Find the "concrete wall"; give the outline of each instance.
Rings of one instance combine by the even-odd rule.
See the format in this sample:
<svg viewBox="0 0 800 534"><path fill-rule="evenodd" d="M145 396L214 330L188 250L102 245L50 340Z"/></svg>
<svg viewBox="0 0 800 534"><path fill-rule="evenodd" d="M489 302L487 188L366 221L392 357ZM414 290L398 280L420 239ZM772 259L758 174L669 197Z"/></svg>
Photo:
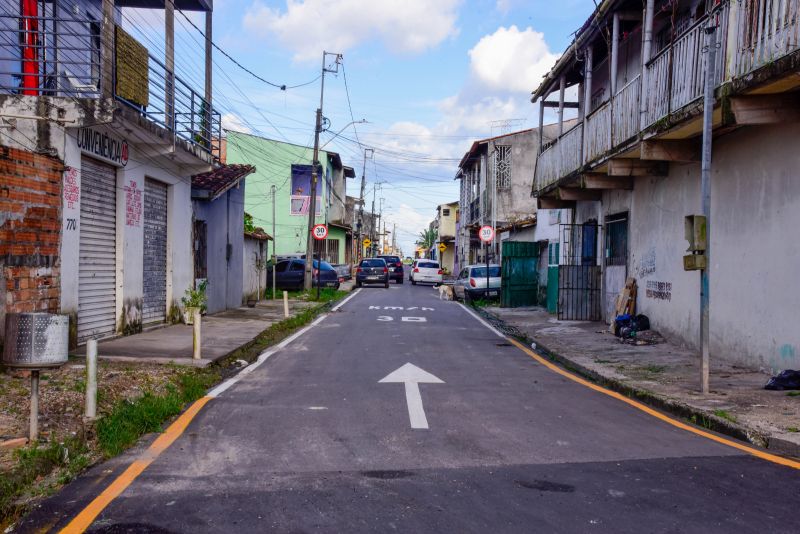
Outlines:
<svg viewBox="0 0 800 534"><path fill-rule="evenodd" d="M230 308L235 308L241 305L243 290L243 271L244 267L243 234L244 230L243 209L245 190L244 184L232 189L213 201L194 201L194 213L195 219L207 221L207 236L208 312L213 313ZM231 243L231 256L226 258L227 243Z"/></svg>
<svg viewBox="0 0 800 534"><path fill-rule="evenodd" d="M270 241L255 239L244 235L243 249L243 256L242 293L241 300L245 301L248 296L260 288L262 292L266 287L266 270L263 270L259 273L255 266L257 259L260 258L266 260L269 256L271 252Z"/></svg>

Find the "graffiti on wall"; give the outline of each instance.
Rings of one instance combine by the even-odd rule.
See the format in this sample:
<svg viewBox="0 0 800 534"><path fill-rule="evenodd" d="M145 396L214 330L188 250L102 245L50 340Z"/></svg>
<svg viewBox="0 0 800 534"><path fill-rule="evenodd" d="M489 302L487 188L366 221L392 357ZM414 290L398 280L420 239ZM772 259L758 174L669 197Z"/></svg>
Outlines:
<svg viewBox="0 0 800 534"><path fill-rule="evenodd" d="M66 207L71 209L75 208L79 201L80 193L80 187L78 181L78 169L71 167L66 167L64 174L64 178L63 195Z"/></svg>
<svg viewBox="0 0 800 534"><path fill-rule="evenodd" d="M125 196L125 208L126 225L136 227L140 226L143 206L142 203L142 189L137 187L136 181L131 180L128 185L124 186Z"/></svg>
<svg viewBox="0 0 800 534"><path fill-rule="evenodd" d="M646 297L658 300L662 300L671 301L672 282L664 282L647 280L646 285Z"/></svg>
<svg viewBox="0 0 800 534"><path fill-rule="evenodd" d="M639 262L639 266L637 272L639 278L645 278L650 275L656 272L656 252L655 248L650 248L642 257Z"/></svg>

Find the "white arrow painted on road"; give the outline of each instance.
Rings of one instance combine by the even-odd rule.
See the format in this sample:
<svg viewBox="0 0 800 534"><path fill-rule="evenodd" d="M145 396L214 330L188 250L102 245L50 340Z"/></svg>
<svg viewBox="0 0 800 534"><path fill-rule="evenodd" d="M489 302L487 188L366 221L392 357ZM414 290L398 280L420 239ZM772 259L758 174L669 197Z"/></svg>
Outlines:
<svg viewBox="0 0 800 534"><path fill-rule="evenodd" d="M435 383L440 384L445 382L433 375L410 363L407 363L379 381L379 383L404 383L411 428L418 429L428 429L429 427L425 414L419 388L419 383Z"/></svg>

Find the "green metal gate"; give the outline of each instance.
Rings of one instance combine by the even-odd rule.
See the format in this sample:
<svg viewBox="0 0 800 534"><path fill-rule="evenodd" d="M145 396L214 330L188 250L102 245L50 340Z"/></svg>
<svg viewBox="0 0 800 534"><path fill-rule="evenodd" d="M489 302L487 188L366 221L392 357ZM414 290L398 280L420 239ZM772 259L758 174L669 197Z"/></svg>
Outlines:
<svg viewBox="0 0 800 534"><path fill-rule="evenodd" d="M560 247L560 242L550 242L548 248L548 261L547 284L547 308L548 312L554 314L557 312L558 295L558 266Z"/></svg>
<svg viewBox="0 0 800 534"><path fill-rule="evenodd" d="M538 275L537 269L539 254L538 244L534 242L507 242L502 243L502 278L501 307L519 307L537 305Z"/></svg>

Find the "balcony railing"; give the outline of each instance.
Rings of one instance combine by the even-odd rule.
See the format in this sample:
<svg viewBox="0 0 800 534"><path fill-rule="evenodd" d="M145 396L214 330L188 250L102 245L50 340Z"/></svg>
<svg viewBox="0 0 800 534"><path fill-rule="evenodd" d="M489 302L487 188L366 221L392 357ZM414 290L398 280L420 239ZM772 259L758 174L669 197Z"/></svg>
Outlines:
<svg viewBox="0 0 800 534"><path fill-rule="evenodd" d="M612 104L612 136L614 145L619 145L637 135L640 130L640 96L641 82L640 75L638 75L622 88L614 97Z"/></svg>
<svg viewBox="0 0 800 534"><path fill-rule="evenodd" d="M748 2L739 2L735 32L737 45L733 60L733 76L741 76L798 49L800 45L800 0L757 0Z"/></svg>
<svg viewBox="0 0 800 534"><path fill-rule="evenodd" d="M584 147L584 161L591 161L610 150L612 143L611 129L612 121L612 113L611 102L606 102L597 109L592 112L585 120Z"/></svg>
<svg viewBox="0 0 800 534"><path fill-rule="evenodd" d="M150 55L148 63L148 84L149 96L147 106L141 106L117 95L117 100L136 110L148 119L174 134L177 138L182 139L212 154L215 158L219 158L221 131L221 114L210 106L206 100L178 76L168 74L166 67L161 61ZM174 104L169 99L170 89L174 85Z"/></svg>
<svg viewBox="0 0 800 534"><path fill-rule="evenodd" d="M579 123L567 132L563 134L546 150L542 152L537 162L535 176L537 188L541 189L555 182L564 176L576 171L581 167L582 163L583 124Z"/></svg>
<svg viewBox="0 0 800 534"><path fill-rule="evenodd" d="M78 16L71 10L61 9L54 12L51 4L44 4L42 15L23 15L0 11L0 92L32 96L65 96L97 98L100 90L100 24L83 12Z"/></svg>

